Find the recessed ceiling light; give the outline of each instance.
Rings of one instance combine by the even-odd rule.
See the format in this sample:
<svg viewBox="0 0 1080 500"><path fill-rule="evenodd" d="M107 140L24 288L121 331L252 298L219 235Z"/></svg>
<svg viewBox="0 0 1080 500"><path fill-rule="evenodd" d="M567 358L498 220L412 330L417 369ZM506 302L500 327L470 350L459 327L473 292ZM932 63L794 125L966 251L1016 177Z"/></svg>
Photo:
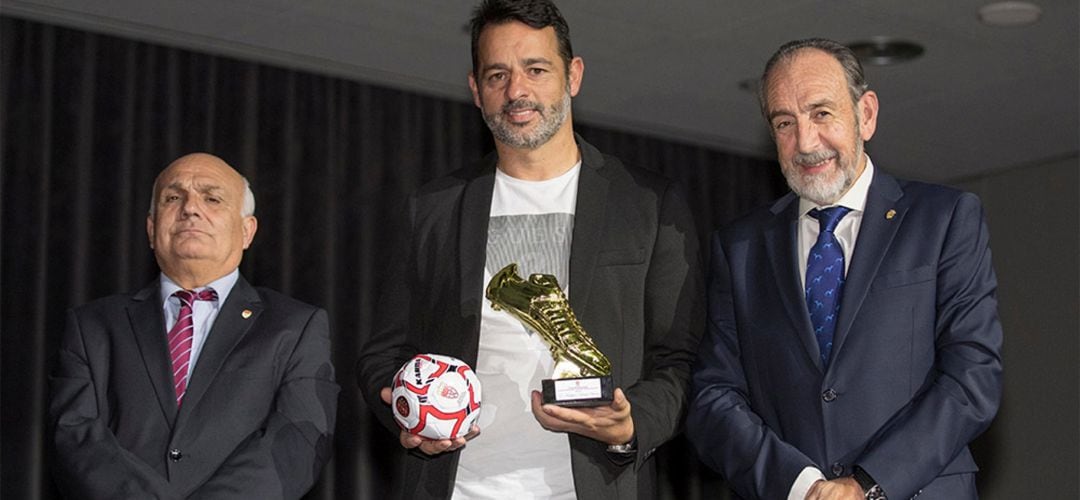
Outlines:
<svg viewBox="0 0 1080 500"><path fill-rule="evenodd" d="M1040 7L1032 3L1019 1L1005 1L987 4L979 9L979 19L985 24L992 26L1019 26L1031 24L1038 20L1042 11Z"/></svg>
<svg viewBox="0 0 1080 500"><path fill-rule="evenodd" d="M863 64L880 66L891 65L909 61L919 57L923 54L924 50L922 46L913 42L892 39L887 37L874 37L867 41L857 41L847 45L856 55Z"/></svg>

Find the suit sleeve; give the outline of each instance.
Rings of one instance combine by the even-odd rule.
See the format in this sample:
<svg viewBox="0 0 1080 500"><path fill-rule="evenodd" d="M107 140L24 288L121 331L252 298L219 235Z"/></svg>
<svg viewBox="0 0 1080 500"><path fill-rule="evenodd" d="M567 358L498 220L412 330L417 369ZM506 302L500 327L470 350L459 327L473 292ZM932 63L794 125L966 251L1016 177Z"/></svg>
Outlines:
<svg viewBox="0 0 1080 500"><path fill-rule="evenodd" d="M680 429L686 409L689 389L690 370L703 329L703 283L697 234L688 206L672 185L664 193L659 212L658 232L646 278L644 291L645 325L643 376L626 391L631 407L638 452L635 465L640 467L656 448L671 439Z"/></svg>
<svg viewBox="0 0 1080 500"><path fill-rule="evenodd" d="M880 484L890 498L910 498L921 488L932 481L970 442L988 427L999 407L1002 390L1002 363L1000 353L1004 336L997 316L996 279L991 264L988 232L978 198L966 192L956 202L938 263L935 329L936 351L934 370L918 394L877 432L856 462Z"/></svg>
<svg viewBox="0 0 1080 500"><path fill-rule="evenodd" d="M413 305L413 272L416 268L416 259L412 241L415 200L410 196L402 210L396 210L401 216L397 227L402 229L398 231L387 253L382 257L384 275L380 281L380 288L374 328L362 346L356 368L358 385L366 403L381 424L396 436L400 431L390 409L381 399L380 392L382 388L391 386L393 377L404 362L420 351L410 341L408 333Z"/></svg>
<svg viewBox="0 0 1080 500"><path fill-rule="evenodd" d="M190 498L301 498L318 480L322 468L329 459L332 451L332 436L335 423L338 391L330 355L329 329L326 312L318 308L308 319L292 352L287 354L286 369L264 427L249 435L214 473Z"/></svg>
<svg viewBox="0 0 1080 500"><path fill-rule="evenodd" d="M87 356L86 341L77 313L70 312L62 338L56 366L50 379L51 387L49 411L53 442L56 451L55 472L56 483L63 496L71 498L101 499L120 498L179 498L161 474L121 445L108 425L109 420L105 374L92 368Z"/></svg>
<svg viewBox="0 0 1080 500"><path fill-rule="evenodd" d="M717 233L713 238L710 280L708 287L708 328L700 349L698 362L693 375L693 396L687 421L687 435L703 462L724 476L734 490L743 498L786 498L797 476L805 467L815 467L814 462L795 447L779 438L750 407L748 385L743 372L733 291L732 268L720 237Z"/></svg>

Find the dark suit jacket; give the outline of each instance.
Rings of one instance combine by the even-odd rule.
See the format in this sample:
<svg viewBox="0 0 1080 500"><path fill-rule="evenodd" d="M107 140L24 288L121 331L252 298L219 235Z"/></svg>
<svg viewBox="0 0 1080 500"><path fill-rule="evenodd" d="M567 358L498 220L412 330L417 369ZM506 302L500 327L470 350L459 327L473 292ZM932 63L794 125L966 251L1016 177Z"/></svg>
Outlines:
<svg viewBox="0 0 1080 500"><path fill-rule="evenodd" d="M338 388L334 381L326 312L267 289L251 287L241 276L221 308L195 365L183 403L177 411L158 283L131 295L116 295L71 310L51 382L50 418L56 454L55 479L62 493L71 498L299 498L313 485L330 455Z"/></svg>
<svg viewBox="0 0 1080 500"><path fill-rule="evenodd" d="M576 435L569 435L575 486L580 498L650 497L655 489L655 466L650 455L679 430L688 395L689 373L703 325L703 286L698 254L698 242L688 209L667 180L646 171L628 169L613 157L604 155L578 137L582 160L570 261L571 305L582 325L612 362L614 382L625 391L631 403L639 452L632 463L617 464L607 456L605 444ZM396 267L383 293L375 332L371 334L358 363L359 381L365 398L380 420L397 435L399 430L379 395L380 388L389 386L396 370L412 356L423 351L450 355L474 365L477 358L488 223L493 189L496 157L493 153L477 164L425 186L410 198L401 232L404 241L395 247ZM459 455L455 452L431 458L402 453L403 462L395 480L395 492L402 498L449 498Z"/></svg>
<svg viewBox="0 0 1080 500"><path fill-rule="evenodd" d="M688 419L688 434L703 461L726 476L736 493L747 498L783 499L803 467L816 466L830 478L851 474L853 464L863 467L884 489L890 499L924 498L956 499L976 497L971 474L978 470L966 445L989 426L1000 402L1002 333L996 312L996 283L981 206L974 195L939 186L900 181L876 169L845 285L829 367L822 368L799 281L802 266L796 254L798 197L790 193L770 207L751 214L714 235L709 290L709 326L694 377L695 396Z"/></svg>

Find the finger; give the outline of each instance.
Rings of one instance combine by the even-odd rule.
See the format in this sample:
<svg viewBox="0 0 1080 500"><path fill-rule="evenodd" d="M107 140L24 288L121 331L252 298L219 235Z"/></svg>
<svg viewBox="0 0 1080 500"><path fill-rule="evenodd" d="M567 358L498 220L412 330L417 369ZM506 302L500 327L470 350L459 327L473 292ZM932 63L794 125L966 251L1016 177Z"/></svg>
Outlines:
<svg viewBox="0 0 1080 500"><path fill-rule="evenodd" d="M630 410L630 403L621 388L616 388L613 394L613 400L610 406L612 410L618 413Z"/></svg>
<svg viewBox="0 0 1080 500"><path fill-rule="evenodd" d="M399 435L399 440L402 446L407 449L413 449L422 444L423 440L421 437L414 435L404 431L401 431Z"/></svg>
<svg viewBox="0 0 1080 500"><path fill-rule="evenodd" d="M421 451L429 455L436 455L447 451L453 444L451 440L423 440L420 446Z"/></svg>
<svg viewBox="0 0 1080 500"><path fill-rule="evenodd" d="M473 424L470 428L469 432L463 437L467 441L471 440L480 434L480 429L477 424Z"/></svg>
<svg viewBox="0 0 1080 500"><path fill-rule="evenodd" d="M380 392L380 396L384 403L390 404L392 396L392 391L390 387L383 387Z"/></svg>

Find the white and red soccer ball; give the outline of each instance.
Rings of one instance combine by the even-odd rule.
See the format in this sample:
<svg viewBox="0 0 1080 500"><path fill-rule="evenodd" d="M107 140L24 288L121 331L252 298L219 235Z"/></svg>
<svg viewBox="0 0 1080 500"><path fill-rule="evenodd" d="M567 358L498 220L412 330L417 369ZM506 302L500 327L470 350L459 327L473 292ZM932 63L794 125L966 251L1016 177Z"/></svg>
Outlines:
<svg viewBox="0 0 1080 500"><path fill-rule="evenodd" d="M466 435L480 414L481 389L479 380L471 368L461 360L448 356L432 354L419 354L404 364L394 377L391 404L394 417L401 428L410 433L433 439L452 439Z"/></svg>

